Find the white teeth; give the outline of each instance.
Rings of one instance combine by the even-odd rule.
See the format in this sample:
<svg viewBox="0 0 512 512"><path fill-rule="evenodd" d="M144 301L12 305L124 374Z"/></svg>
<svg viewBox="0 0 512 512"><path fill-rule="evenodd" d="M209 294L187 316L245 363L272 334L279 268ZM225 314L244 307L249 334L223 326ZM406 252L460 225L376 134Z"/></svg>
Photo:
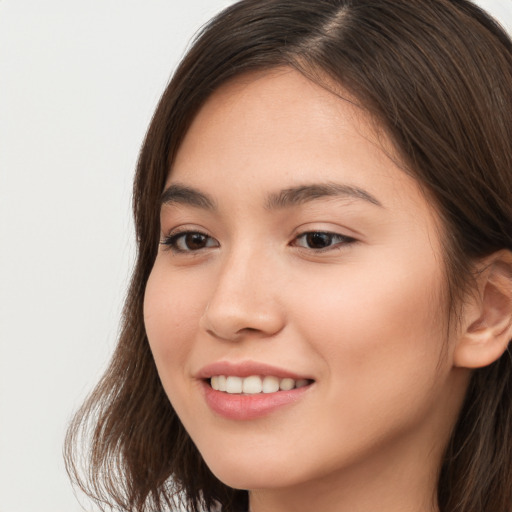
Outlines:
<svg viewBox="0 0 512 512"><path fill-rule="evenodd" d="M295 386L295 382L293 379L289 378L283 378L280 382L279 388L283 391L287 391L293 389Z"/></svg>
<svg viewBox="0 0 512 512"><path fill-rule="evenodd" d="M267 376L263 378L262 389L263 393L270 393L277 392L279 389L279 379L276 377L271 376Z"/></svg>
<svg viewBox="0 0 512 512"><path fill-rule="evenodd" d="M226 391L226 377L224 376L215 376L211 378L211 385L214 390L225 391Z"/></svg>
<svg viewBox="0 0 512 512"><path fill-rule="evenodd" d="M262 377L255 375L244 378L233 376L218 375L211 377L210 383L212 388L215 390L226 392L230 394L248 394L273 393L279 391L287 391L308 385L310 381L306 379L300 379L296 380L289 378L278 379L278 377L268 376Z"/></svg>
<svg viewBox="0 0 512 512"><path fill-rule="evenodd" d="M254 394L261 393L262 389L262 379L258 376L251 376L243 379L243 383L242 387L243 393L250 394Z"/></svg>
<svg viewBox="0 0 512 512"><path fill-rule="evenodd" d="M236 394L242 393L243 385L243 379L239 377L233 376L228 376L226 379L226 391L227 393Z"/></svg>
<svg viewBox="0 0 512 512"><path fill-rule="evenodd" d="M297 388L303 387L309 384L309 381L306 379L300 379L296 381L295 386Z"/></svg>
<svg viewBox="0 0 512 512"><path fill-rule="evenodd" d="M221 391L226 391L226 382L227 380L225 376L222 375L217 377L218 379L218 390Z"/></svg>

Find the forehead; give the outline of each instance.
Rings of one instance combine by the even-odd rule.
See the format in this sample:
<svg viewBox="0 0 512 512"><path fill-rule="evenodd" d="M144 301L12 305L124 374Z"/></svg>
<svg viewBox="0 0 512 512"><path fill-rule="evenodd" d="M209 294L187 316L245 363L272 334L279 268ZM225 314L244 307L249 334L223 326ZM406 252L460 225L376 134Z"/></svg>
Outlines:
<svg viewBox="0 0 512 512"><path fill-rule="evenodd" d="M386 135L355 99L343 91L336 93L315 83L291 68L280 68L240 76L223 85L211 95L194 119L176 155L167 183L182 182L215 195L231 192L239 197L254 198L259 192L262 197L275 190L319 182L341 182L347 185L366 189L372 195L381 195L381 203L398 206L405 197L409 203L419 201L427 212L431 210L416 182L401 169L393 147Z"/></svg>
<svg viewBox="0 0 512 512"><path fill-rule="evenodd" d="M229 156L229 142L243 144L248 156L249 151L264 148L267 153L273 150L284 150L291 146L297 152L297 144L316 145L319 152L339 143L339 136L350 138L359 134L382 147L383 139L389 151L392 147L384 136L379 137L377 127L365 112L349 94L343 91L338 95L316 84L294 69L285 67L249 73L236 77L213 92L194 119L180 148L180 153L203 149L208 144L211 151L215 145L219 148L218 156ZM179 165L179 153L175 167Z"/></svg>

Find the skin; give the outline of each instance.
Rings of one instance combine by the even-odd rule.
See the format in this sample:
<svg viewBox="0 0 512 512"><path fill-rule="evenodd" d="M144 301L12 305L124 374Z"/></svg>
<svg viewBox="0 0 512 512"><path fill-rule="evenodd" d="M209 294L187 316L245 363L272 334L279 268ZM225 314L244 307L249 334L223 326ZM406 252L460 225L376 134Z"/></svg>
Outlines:
<svg viewBox="0 0 512 512"><path fill-rule="evenodd" d="M414 180L389 157L391 145L361 109L318 86L293 70L282 69L238 78L217 90L198 113L178 152L166 185L191 186L210 198L216 209L180 200L161 206L162 239L185 231L206 234L200 245L187 245L185 236L172 238L174 245L161 245L147 285L144 308L148 338L165 391L180 418L213 473L229 486L250 490L251 512L309 511L313 505L324 512L418 512L437 510L435 498L436 479L442 453L467 388L469 371L453 364L460 334L447 335L445 289L439 223L434 210ZM197 371L215 361L256 361L278 366L315 380L299 401L252 421L235 421L216 414L206 405ZM359 195L324 196L298 203L269 207L269 196L290 188L314 184L342 184L359 190ZM304 232L334 232L325 249L308 246ZM362 190L373 198L361 198Z"/></svg>

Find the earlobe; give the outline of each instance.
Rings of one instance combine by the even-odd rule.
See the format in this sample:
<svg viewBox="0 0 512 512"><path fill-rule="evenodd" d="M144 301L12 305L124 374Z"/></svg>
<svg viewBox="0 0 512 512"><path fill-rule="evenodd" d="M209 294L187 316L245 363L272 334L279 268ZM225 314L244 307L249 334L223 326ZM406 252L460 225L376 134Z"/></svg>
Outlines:
<svg viewBox="0 0 512 512"><path fill-rule="evenodd" d="M460 334L454 354L454 365L458 367L471 368L478 368L490 365L498 359L506 350L512 338L512 252L504 250L493 254L482 262L482 270L477 277L478 285L478 291L471 297L470 302L465 309L465 328Z"/></svg>

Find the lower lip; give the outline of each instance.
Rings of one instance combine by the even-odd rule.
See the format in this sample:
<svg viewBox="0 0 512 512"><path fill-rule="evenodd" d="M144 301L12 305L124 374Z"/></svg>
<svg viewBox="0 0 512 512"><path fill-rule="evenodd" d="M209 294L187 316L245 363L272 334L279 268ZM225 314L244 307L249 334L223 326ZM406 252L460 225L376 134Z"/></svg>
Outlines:
<svg viewBox="0 0 512 512"><path fill-rule="evenodd" d="M203 387L207 404L214 412L226 418L233 420L250 420L265 416L281 408L295 403L302 398L307 391L311 388L311 384L309 385L287 391L280 391L272 393L262 393L251 395L231 394L215 390L205 381Z"/></svg>

